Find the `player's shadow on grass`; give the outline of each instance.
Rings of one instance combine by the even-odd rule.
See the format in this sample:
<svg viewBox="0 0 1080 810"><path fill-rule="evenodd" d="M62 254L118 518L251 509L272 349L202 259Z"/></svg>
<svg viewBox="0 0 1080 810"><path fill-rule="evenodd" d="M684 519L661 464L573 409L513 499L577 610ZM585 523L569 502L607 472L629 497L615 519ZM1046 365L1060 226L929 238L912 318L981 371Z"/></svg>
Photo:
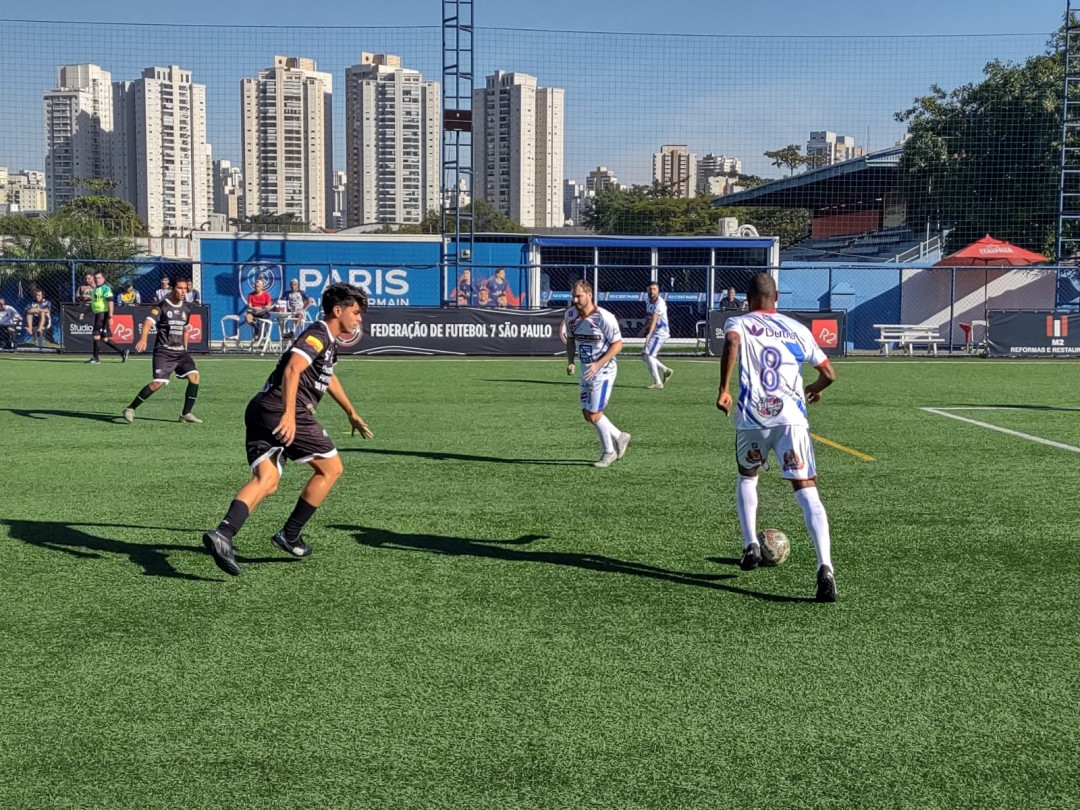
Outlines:
<svg viewBox="0 0 1080 810"><path fill-rule="evenodd" d="M145 530L149 536L159 535L163 532L178 532L188 536L195 534L193 530L119 524L74 523L67 522L2 519L0 525L7 526L11 537L33 546L63 553L81 559L99 559L109 555L125 556L142 570L142 575L206 582L218 582L222 579L202 577L178 571L169 560L169 552L196 552L201 556L205 555L201 543L175 544L129 542L99 536L84 530L97 527L109 529L121 528ZM239 561L249 563L281 562L292 563L292 558L246 558L237 556Z"/></svg>
<svg viewBox="0 0 1080 810"><path fill-rule="evenodd" d="M584 466L590 466L593 462L586 460L541 459L521 459L473 455L435 451L419 451L397 450L362 447L341 447L338 452L360 453L381 455L402 456L421 458L438 461L453 460L459 461L533 465Z"/></svg>
<svg viewBox="0 0 1080 810"><path fill-rule="evenodd" d="M55 409L31 409L3 408L0 412L7 412L21 417L38 420L44 420L51 416L83 419L108 423L123 423L122 415ZM140 417L140 421L176 421L150 417Z"/></svg>
<svg viewBox="0 0 1080 810"><path fill-rule="evenodd" d="M425 552L442 555L467 556L516 562L549 564L594 571L636 576L678 584L717 590L774 602L813 602L810 598L761 593L732 585L724 584L720 580L735 579L737 575L681 572L597 554L535 550L522 548L540 540L550 539L544 535L524 535L515 539L503 540L478 540L438 535L399 533L378 528L353 525L335 525L330 527L352 533L359 544L374 548Z"/></svg>
<svg viewBox="0 0 1080 810"><path fill-rule="evenodd" d="M538 385L571 386L579 385L578 380L553 380L531 379L485 379L481 381L501 384L510 383L529 384Z"/></svg>

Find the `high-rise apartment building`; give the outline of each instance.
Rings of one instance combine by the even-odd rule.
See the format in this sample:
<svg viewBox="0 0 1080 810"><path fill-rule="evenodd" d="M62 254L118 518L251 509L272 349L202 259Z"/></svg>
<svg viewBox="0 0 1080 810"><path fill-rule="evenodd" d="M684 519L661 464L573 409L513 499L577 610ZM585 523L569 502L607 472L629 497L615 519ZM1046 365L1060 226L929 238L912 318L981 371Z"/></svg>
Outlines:
<svg viewBox="0 0 1080 810"><path fill-rule="evenodd" d="M261 71L256 78L241 79L243 174L245 215L251 216L261 213L281 214L291 213L314 228L325 228L334 203L332 182L332 75L317 71L314 59L275 56L273 67Z"/></svg>
<svg viewBox="0 0 1080 810"><path fill-rule="evenodd" d="M743 173L741 160L723 155L717 155L710 153L697 160L696 189L698 194L714 195L726 193L726 189L735 183L731 175Z"/></svg>
<svg viewBox="0 0 1080 810"><path fill-rule="evenodd" d="M403 67L398 55L362 53L360 63L346 68L346 127L347 219L350 227L377 223L412 224L421 222L428 211L440 208L441 88L437 82L424 81L419 71Z"/></svg>
<svg viewBox="0 0 1080 810"><path fill-rule="evenodd" d="M57 88L44 94L46 154L45 167L48 211L56 211L63 203L81 195L79 180L110 178L110 140L113 128L113 105L110 73L93 64L78 64L57 67Z"/></svg>
<svg viewBox="0 0 1080 810"><path fill-rule="evenodd" d="M841 136L831 131L811 131L807 146L806 155L809 160L809 165L814 168L834 164L865 155L865 148L855 146L855 139L850 136Z"/></svg>
<svg viewBox="0 0 1080 810"><path fill-rule="evenodd" d="M653 182L668 190L676 197L689 198L696 196L697 176L697 156L689 151L687 145L662 145L660 152L653 155Z"/></svg>
<svg viewBox="0 0 1080 810"><path fill-rule="evenodd" d="M333 171L333 190L334 202L330 226L339 230L347 227L347 209L348 205L347 192L348 188L347 175L346 171L337 170Z"/></svg>
<svg viewBox="0 0 1080 810"><path fill-rule="evenodd" d="M588 174L586 181L586 189L594 194L598 193L603 190L610 187L619 188L620 186L618 179L614 172L603 166L599 166Z"/></svg>
<svg viewBox="0 0 1080 810"><path fill-rule="evenodd" d="M527 227L558 227L564 223L563 174L564 150L564 89L537 87L537 78L526 74L498 72L486 77L485 88L473 90L473 197L487 200L501 213Z"/></svg>
<svg viewBox="0 0 1080 810"><path fill-rule="evenodd" d="M232 165L230 160L223 159L214 161L213 182L213 213L224 215L229 220L236 220L243 216L242 196L243 176L240 168Z"/></svg>
<svg viewBox="0 0 1080 810"><path fill-rule="evenodd" d="M146 68L138 80L113 83L115 133L112 152L115 179L120 181L116 195L131 202L153 236L184 235L207 224L213 206L212 151L206 135L206 87L192 82L192 71L173 66Z"/></svg>
<svg viewBox="0 0 1080 810"><path fill-rule="evenodd" d="M47 210L47 192L44 172L32 170L26 170L15 173L10 173L5 169L0 169L0 174L7 174L5 191L0 191L0 197L6 194L6 199L0 198L0 202L5 202L15 210L23 213L36 212L43 212Z"/></svg>

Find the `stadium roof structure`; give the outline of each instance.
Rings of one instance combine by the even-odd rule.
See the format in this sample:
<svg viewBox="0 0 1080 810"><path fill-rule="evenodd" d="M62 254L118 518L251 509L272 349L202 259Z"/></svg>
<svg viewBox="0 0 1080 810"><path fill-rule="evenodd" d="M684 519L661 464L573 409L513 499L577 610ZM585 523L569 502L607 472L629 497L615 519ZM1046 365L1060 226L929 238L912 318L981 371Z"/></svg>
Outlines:
<svg viewBox="0 0 1080 810"><path fill-rule="evenodd" d="M855 210L879 207L886 194L894 189L898 181L898 169L903 151L902 145L887 149L763 184L757 187L719 197L712 202L716 206L753 206L787 208L802 208L818 211L830 209L844 209Z"/></svg>

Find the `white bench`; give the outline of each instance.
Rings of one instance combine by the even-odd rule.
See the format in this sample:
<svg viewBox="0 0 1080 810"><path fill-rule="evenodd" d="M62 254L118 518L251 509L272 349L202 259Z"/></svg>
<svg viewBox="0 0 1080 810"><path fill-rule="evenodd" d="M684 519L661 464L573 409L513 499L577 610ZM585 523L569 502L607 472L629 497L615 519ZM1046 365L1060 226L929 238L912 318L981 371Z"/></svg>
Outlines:
<svg viewBox="0 0 1080 810"><path fill-rule="evenodd" d="M913 355L915 345L925 346L928 352L936 357L939 344L945 342L941 337L937 328L923 325L901 324L873 324L874 328L879 330L879 338L875 340L879 344L882 354L888 355L890 345L896 343L900 349L906 349L908 355Z"/></svg>

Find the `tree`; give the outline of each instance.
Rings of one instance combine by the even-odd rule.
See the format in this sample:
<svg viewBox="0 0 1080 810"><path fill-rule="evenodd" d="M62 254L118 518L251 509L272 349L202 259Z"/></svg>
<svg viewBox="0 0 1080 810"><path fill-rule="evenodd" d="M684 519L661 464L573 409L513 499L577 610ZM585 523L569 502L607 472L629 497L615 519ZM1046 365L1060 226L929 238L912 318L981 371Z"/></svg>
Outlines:
<svg viewBox="0 0 1080 810"><path fill-rule="evenodd" d="M765 151L763 154L771 160L773 165L779 168L787 167L789 171L789 176L793 174L795 169L805 164L806 160L801 151L802 147L798 144L791 144L781 149L770 151Z"/></svg>
<svg viewBox="0 0 1080 810"><path fill-rule="evenodd" d="M274 213L264 212L230 219L230 224L242 231L247 232L290 233L308 233L312 231L309 223L299 218L294 212Z"/></svg>
<svg viewBox="0 0 1080 810"><path fill-rule="evenodd" d="M135 209L129 202L108 196L94 194L79 197L64 203L59 210L58 215L73 222L82 223L99 222L105 232L112 235L130 237L144 237L149 235L147 227L138 215Z"/></svg>
<svg viewBox="0 0 1080 810"><path fill-rule="evenodd" d="M950 249L962 247L989 233L1045 255L1053 255L1057 218L1063 72L1061 35L1051 39L1046 53L1028 58L1023 64L995 60L984 66L984 80L947 91L935 84L909 108L896 114L896 120L908 124L909 138L905 141L900 170L909 208L909 220L950 229Z"/></svg>

